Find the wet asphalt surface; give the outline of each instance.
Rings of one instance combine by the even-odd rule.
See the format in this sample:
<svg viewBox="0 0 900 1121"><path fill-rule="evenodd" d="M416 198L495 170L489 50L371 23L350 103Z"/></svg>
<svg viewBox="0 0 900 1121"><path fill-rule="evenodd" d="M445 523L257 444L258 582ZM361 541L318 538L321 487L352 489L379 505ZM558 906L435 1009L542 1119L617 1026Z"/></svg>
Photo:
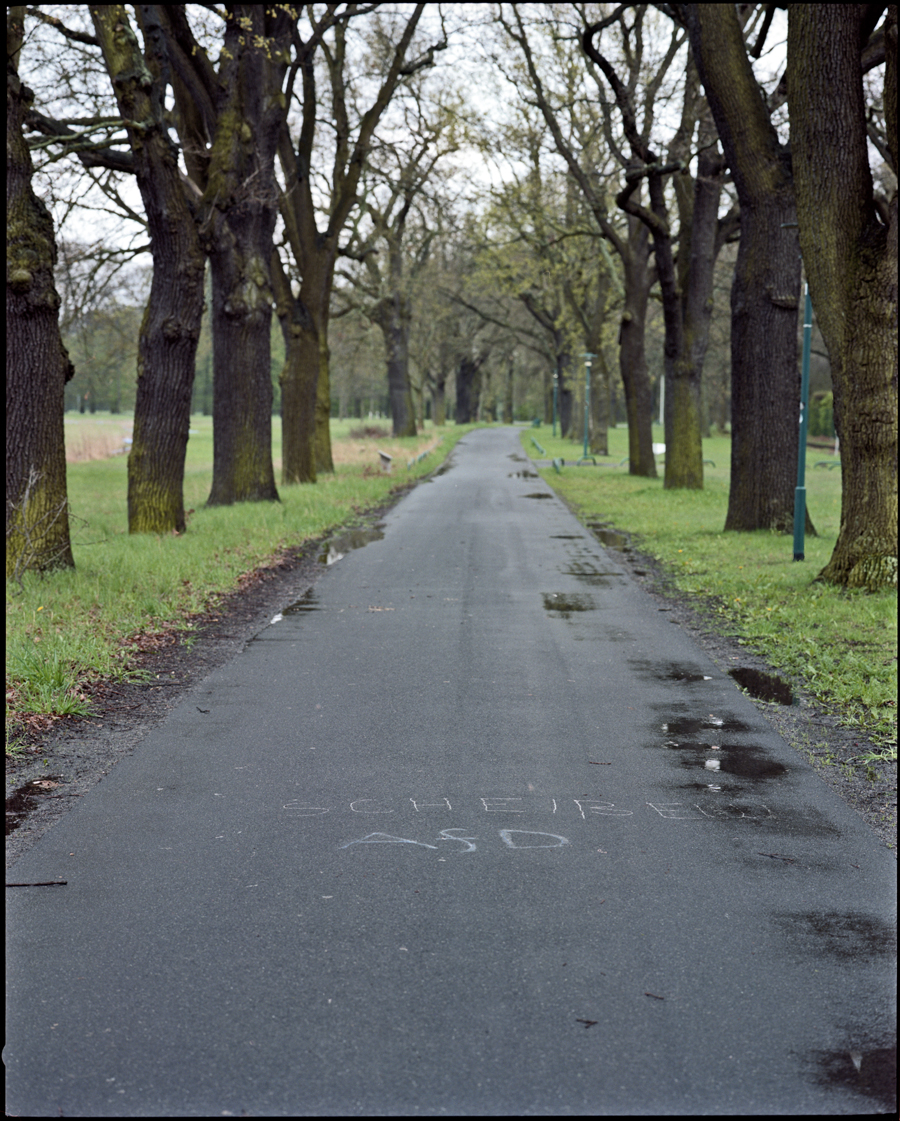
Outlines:
<svg viewBox="0 0 900 1121"><path fill-rule="evenodd" d="M20 1115L671 1114L895 1112L895 860L858 817L767 724L731 678L719 671L531 471L513 429L467 435L444 472L411 493L387 517L380 540L354 541L305 598L283 610L234 661L218 669L8 872L8 882L48 885L8 889L7 1113Z"/></svg>

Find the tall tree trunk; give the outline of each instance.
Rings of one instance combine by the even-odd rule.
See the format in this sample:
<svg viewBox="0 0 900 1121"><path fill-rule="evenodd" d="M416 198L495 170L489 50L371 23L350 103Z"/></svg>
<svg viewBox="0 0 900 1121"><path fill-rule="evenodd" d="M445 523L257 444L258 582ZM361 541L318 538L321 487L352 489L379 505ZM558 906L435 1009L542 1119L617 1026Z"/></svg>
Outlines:
<svg viewBox="0 0 900 1121"><path fill-rule="evenodd" d="M476 417L481 382L480 369L485 359L485 355L475 359L465 356L460 359L456 377L456 408L455 419L457 424L463 424L472 423Z"/></svg>
<svg viewBox="0 0 900 1121"><path fill-rule="evenodd" d="M592 454L605 456L609 455L608 446L608 434L610 411L610 380L609 371L599 337L595 341L596 351L589 344L588 348L598 355L592 370L591 402L590 400L591 416L590 450Z"/></svg>
<svg viewBox="0 0 900 1121"><path fill-rule="evenodd" d="M441 345L438 359L438 369L435 375L429 381L432 399L432 406L433 422L436 428L446 425L446 386L448 371L448 363L445 345Z"/></svg>
<svg viewBox="0 0 900 1121"><path fill-rule="evenodd" d="M148 224L154 266L150 295L140 331L137 366L138 376L132 448L128 460L128 524L130 534L184 532L183 480L197 345L201 327L205 262L199 236L196 211L181 178L163 114L160 76L166 68L163 44L151 12L145 13L148 70L123 6L92 6L91 15L122 116L127 120L146 122L141 128L129 128L135 173Z"/></svg>
<svg viewBox="0 0 900 1121"><path fill-rule="evenodd" d="M834 418L840 441L842 473L841 529L831 558L819 577L834 584L873 589L897 582L898 481L897 190L882 217L876 208L867 150L866 115L861 58L874 5L793 4L789 14L788 53L790 72L791 135L801 245L818 323L829 351L834 392ZM897 9L891 5L885 23L885 76L884 99L888 143L895 172L897 165Z"/></svg>
<svg viewBox="0 0 900 1121"><path fill-rule="evenodd" d="M208 505L278 499L272 462L271 435L273 390L271 382L272 240L277 212L277 195L274 167L276 147L283 120L274 74L284 65L278 47L286 48L287 38L267 40L266 9L258 5L235 5L229 12L217 90L217 117L204 199L211 210L209 228L212 283L212 311L214 383L213 432L214 451L213 480Z"/></svg>
<svg viewBox="0 0 900 1121"><path fill-rule="evenodd" d="M6 577L19 577L23 572L73 566L69 529L64 436L64 385L75 373L60 336L58 323L59 297L55 289L53 272L57 251L51 215L32 189L33 166L23 131L23 117L34 96L18 79L18 65L23 36L25 7L10 7L7 14L7 165L6 414Z"/></svg>
<svg viewBox="0 0 900 1121"><path fill-rule="evenodd" d="M392 298L386 299L378 310L376 320L382 332L385 344L388 386L392 418L392 430L394 437L416 436L416 424L409 378L409 341L410 319L409 309L401 293L395 292Z"/></svg>
<svg viewBox="0 0 900 1121"><path fill-rule="evenodd" d="M319 349L319 368L316 391L315 427L314 442L317 473L334 473L334 467L330 435L331 400L330 377L330 350L327 339L328 319L327 311L318 333Z"/></svg>
<svg viewBox="0 0 900 1121"><path fill-rule="evenodd" d="M574 393L572 382L572 370L573 362L571 357L566 351L558 351L556 355L556 364L558 383L558 408L561 438L567 438L572 436ZM561 332L557 332L557 345L561 344Z"/></svg>
<svg viewBox="0 0 900 1121"><path fill-rule="evenodd" d="M272 294L268 276L274 215L271 211L272 222L251 225L239 220L233 225L223 216L210 257L212 280L213 388L213 480L208 505L228 505L241 501L278 500L272 460L271 306Z"/></svg>
<svg viewBox="0 0 900 1121"><path fill-rule="evenodd" d="M796 234L782 225L796 222L790 154L781 147L748 59L737 12L731 4L691 4L685 6L691 46L735 184L741 207L741 234L731 298L732 424L731 484L725 530L792 529L799 425L800 381L796 352L797 309L799 302L800 266ZM807 516L808 532L814 531Z"/></svg>
<svg viewBox="0 0 900 1121"><path fill-rule="evenodd" d="M731 478L725 530L747 530L764 528L792 532L799 430L800 377L796 349L800 264L795 231L781 227L796 220L792 189L742 207L741 234L731 294L731 349L732 371L731 398Z"/></svg>
<svg viewBox="0 0 900 1121"><path fill-rule="evenodd" d="M657 471L652 446L653 399L645 353L645 326L649 293L655 278L649 269L649 235L645 226L635 218L628 216L629 231L628 254L623 258L624 302L619 335L620 355L620 370L625 398L629 437L629 474L655 478Z"/></svg>
<svg viewBox="0 0 900 1121"><path fill-rule="evenodd" d="M683 169L672 178L679 219L678 260L672 264L675 287L671 294L663 281L660 260L665 260L669 272L669 258L657 248L657 269L674 328L671 332L678 344L667 348L665 425L666 429L665 487L703 488L703 459L702 438L707 427L703 413L702 374L708 340L713 301L713 275L717 256L729 230L737 224L732 213L719 223L718 212L725 167L719 148L716 127L702 94L695 60L691 56L686 65L682 121L667 149L670 165L680 162ZM659 176L650 176L650 191L654 214L665 215L665 200L661 197ZM694 179L687 170L693 142L697 148L697 171ZM696 142L691 139L699 120Z"/></svg>
<svg viewBox="0 0 900 1121"><path fill-rule="evenodd" d="M719 203L721 192L722 158L714 148L715 134L709 135L701 126L697 174L692 193L689 222L682 224L680 252L687 259L680 277L680 309L682 332L679 352L672 366L671 379L667 378L666 411L673 432L679 433L679 438L671 441L666 437L665 487L681 486L698 489L703 486L702 441L702 374L708 342L713 303L713 277L719 244L717 237Z"/></svg>

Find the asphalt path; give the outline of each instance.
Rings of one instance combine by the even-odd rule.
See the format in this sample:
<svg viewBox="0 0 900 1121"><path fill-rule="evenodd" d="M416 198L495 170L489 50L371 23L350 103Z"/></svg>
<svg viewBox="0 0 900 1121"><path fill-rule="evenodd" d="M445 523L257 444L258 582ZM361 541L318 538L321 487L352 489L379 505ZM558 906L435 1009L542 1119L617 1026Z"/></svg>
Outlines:
<svg viewBox="0 0 900 1121"><path fill-rule="evenodd" d="M22 1115L726 1114L891 1112L893 1104L895 860L863 823L770 728L754 706L633 580L529 468L514 429L483 429L466 436L446 470L408 495L387 517L382 537L334 562L306 599L285 608L231 663L215 672L9 871L10 882L66 885L8 888L7 1113Z"/></svg>

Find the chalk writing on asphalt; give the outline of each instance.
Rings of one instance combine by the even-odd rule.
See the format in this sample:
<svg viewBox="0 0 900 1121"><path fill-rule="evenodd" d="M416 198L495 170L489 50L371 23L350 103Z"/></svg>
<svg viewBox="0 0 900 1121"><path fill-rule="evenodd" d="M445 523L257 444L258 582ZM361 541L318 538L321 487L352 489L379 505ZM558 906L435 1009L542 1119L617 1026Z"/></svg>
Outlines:
<svg viewBox="0 0 900 1121"><path fill-rule="evenodd" d="M487 796L472 798L412 798L393 801L389 799L361 798L335 805L327 805L301 799L293 799L281 805L284 817L312 818L332 814L352 813L358 815L394 815L443 817L446 821L446 815L465 813L510 815L543 814L586 821L601 818L629 818L648 814L675 821L751 820L756 822L777 817L769 807L759 802L727 801L720 799L691 802L646 802L632 809L607 800L582 798L528 798L513 796Z"/></svg>
<svg viewBox="0 0 900 1121"><path fill-rule="evenodd" d="M571 844L569 839L561 835L541 831L529 830L505 829L498 832L501 840L508 849L558 848ZM374 844L415 845L430 849L437 850L439 846L420 841L376 831L361 838L342 843L338 848L345 849L353 845ZM466 846L464 850L455 851L475 852L477 847L473 842L480 839L475 836L456 837L451 834L466 831L458 829L448 829L439 831L439 840L459 842Z"/></svg>

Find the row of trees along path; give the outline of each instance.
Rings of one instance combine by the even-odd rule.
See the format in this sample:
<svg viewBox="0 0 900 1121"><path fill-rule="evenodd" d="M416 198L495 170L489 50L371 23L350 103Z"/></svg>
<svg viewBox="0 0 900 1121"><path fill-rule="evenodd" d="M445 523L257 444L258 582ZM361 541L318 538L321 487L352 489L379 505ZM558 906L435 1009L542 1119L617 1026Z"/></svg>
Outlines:
<svg viewBox="0 0 900 1121"><path fill-rule="evenodd" d="M328 331L337 262L342 255L358 267L342 275L358 293L349 303L379 325L384 336L395 432L413 432L414 412L409 379L409 284L431 260L443 211L433 182L440 160L473 136L460 101L426 121L415 84L462 28L418 3L398 13L381 5L325 4L306 8L227 5L215 33L184 5L136 5L89 6L80 30L39 9L8 8L7 573L70 564L62 422L62 388L73 372L59 335L53 221L34 191L26 128L90 168L135 176L154 258L152 284L140 335L133 446L128 460L128 520L131 533L185 529L182 487L206 260L212 280L214 470L210 504L278 499L271 455L270 329L273 306L282 329L283 483L309 483L333 468L329 436L330 390ZM763 95L753 69L773 25L773 5L621 5L597 21L539 6L499 5L487 20L497 63L524 105L522 136L541 118L567 171L564 235L593 239L595 261L548 284L506 267L501 286L533 320L530 335L555 356L566 428L573 424L571 373L577 345L596 352L609 315L616 315L632 474L656 475L651 439L652 396L644 346L648 299L658 283L664 319L666 488L703 486L699 389L709 330L713 269L723 244L740 236L731 299L732 465L726 529L792 529L799 387L796 346L801 250L831 364L843 480L841 532L823 579L868 588L896 581L897 479L897 198L881 199L874 190L867 146L872 139L896 176L896 6L789 5L787 70L769 97ZM26 12L93 57L106 71L127 144L108 141L108 119L73 122L41 114L19 76ZM678 59L684 59L679 122L664 148L652 139L657 102ZM543 262L570 262L539 211L520 224L520 238ZM458 410L490 350L474 333L458 362ZM885 139L873 135L863 78L882 65ZM530 139L529 198L547 194L540 135ZM386 113L402 92L409 146L392 145ZM514 226L521 193L499 192L492 212ZM323 126L333 130L329 175L318 176ZM788 101L791 144L780 139L773 114ZM720 216L723 188L731 182L738 199ZM415 238L406 236L413 205L420 209ZM445 371L431 378L442 407ZM361 42L371 82L359 82ZM458 290L447 297L472 308ZM503 323L479 307L483 322ZM351 47L350 25L363 29Z"/></svg>

